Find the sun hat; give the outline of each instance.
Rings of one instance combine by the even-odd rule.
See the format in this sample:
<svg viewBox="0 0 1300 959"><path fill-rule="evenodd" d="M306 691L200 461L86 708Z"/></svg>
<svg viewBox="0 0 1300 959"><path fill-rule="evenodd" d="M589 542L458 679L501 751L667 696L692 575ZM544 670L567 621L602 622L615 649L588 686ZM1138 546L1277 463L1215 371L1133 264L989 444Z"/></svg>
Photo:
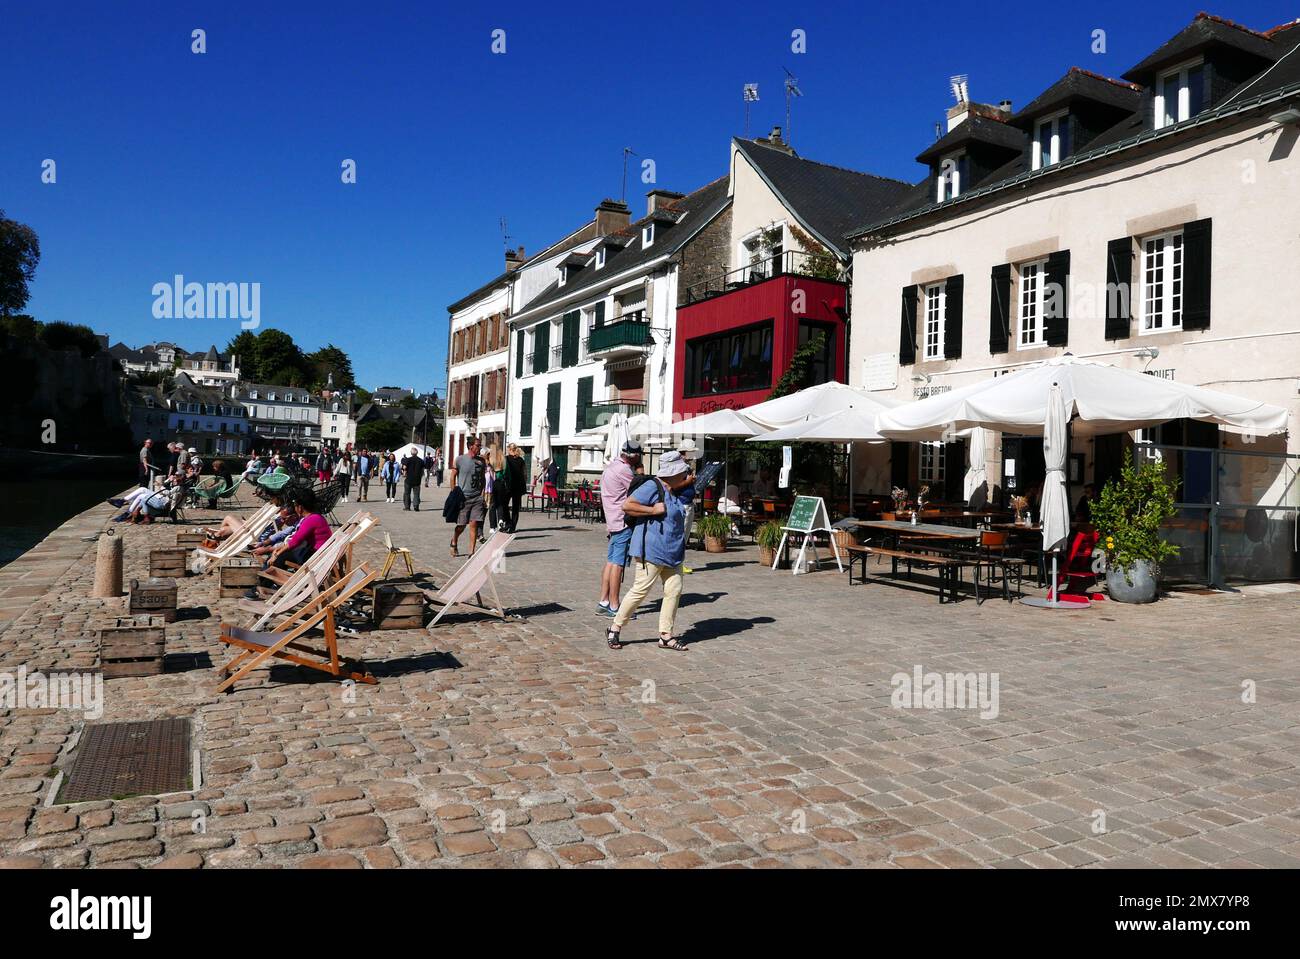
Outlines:
<svg viewBox="0 0 1300 959"><path fill-rule="evenodd" d="M670 478L682 475L689 472L689 466L679 452L671 451L661 455L656 475L660 478Z"/></svg>
<svg viewBox="0 0 1300 959"><path fill-rule="evenodd" d="M678 450L686 459L699 459L702 455L702 451L699 450L694 440L690 439L683 439L678 446Z"/></svg>

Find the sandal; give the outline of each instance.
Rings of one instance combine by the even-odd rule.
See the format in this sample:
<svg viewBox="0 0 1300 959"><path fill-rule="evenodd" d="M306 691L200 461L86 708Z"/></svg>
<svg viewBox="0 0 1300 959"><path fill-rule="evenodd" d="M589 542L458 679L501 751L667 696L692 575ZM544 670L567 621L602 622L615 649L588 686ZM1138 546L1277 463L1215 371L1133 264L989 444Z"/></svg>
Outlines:
<svg viewBox="0 0 1300 959"><path fill-rule="evenodd" d="M675 638L671 637L665 640L661 634L658 643L659 647L663 649L668 649L676 651L686 651L688 647Z"/></svg>
<svg viewBox="0 0 1300 959"><path fill-rule="evenodd" d="M606 632L606 639L607 647L612 650L616 650L624 648L624 644L619 640L620 632L609 628Z"/></svg>
<svg viewBox="0 0 1300 959"><path fill-rule="evenodd" d="M453 558L458 558L459 554L458 549L456 544L452 543L453 544L449 544L450 552L450 556Z"/></svg>

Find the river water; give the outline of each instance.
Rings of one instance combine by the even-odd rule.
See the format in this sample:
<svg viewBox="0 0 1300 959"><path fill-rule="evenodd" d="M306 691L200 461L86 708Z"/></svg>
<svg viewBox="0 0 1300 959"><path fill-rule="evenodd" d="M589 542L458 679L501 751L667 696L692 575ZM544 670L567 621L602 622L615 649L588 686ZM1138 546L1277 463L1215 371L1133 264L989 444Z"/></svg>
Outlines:
<svg viewBox="0 0 1300 959"><path fill-rule="evenodd" d="M69 519L110 496L115 496L132 484L119 479L65 479L50 478L16 481L8 480L0 481L0 507L3 511L3 519L0 523L0 566L8 564L28 550Z"/></svg>

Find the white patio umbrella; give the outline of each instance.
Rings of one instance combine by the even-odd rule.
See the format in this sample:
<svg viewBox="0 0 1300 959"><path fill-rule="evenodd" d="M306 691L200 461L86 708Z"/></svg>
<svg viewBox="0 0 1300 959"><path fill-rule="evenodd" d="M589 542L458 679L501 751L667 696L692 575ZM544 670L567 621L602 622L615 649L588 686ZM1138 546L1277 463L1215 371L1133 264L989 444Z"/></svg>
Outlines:
<svg viewBox="0 0 1300 959"><path fill-rule="evenodd" d="M767 441L848 443L857 442L886 442L876 429L876 412L854 404L828 415L809 417L777 429L752 437L749 442Z"/></svg>
<svg viewBox="0 0 1300 959"><path fill-rule="evenodd" d="M802 390L792 394L744 408L741 414L748 421L764 429L772 430L838 412L850 406L869 411L881 410L895 407L898 402L890 398L838 382L828 382Z"/></svg>
<svg viewBox="0 0 1300 959"><path fill-rule="evenodd" d="M682 435L724 437L752 437L762 433L763 429L752 422L741 412L724 408L709 413L681 420L671 426L670 432Z"/></svg>
<svg viewBox="0 0 1300 959"><path fill-rule="evenodd" d="M626 419L621 413L615 412L604 428L605 437L604 452L604 457L607 463L611 462L619 456L624 444L630 440Z"/></svg>
<svg viewBox="0 0 1300 959"><path fill-rule="evenodd" d="M964 498L969 502L973 494L983 483L987 482L986 451L985 432L983 428L977 428L971 431L969 453L970 462L964 480Z"/></svg>
<svg viewBox="0 0 1300 959"><path fill-rule="evenodd" d="M1030 597L1022 600L1025 604L1042 608L1071 609L1088 608L1086 603L1062 602L1059 596L1058 569L1059 549L1070 534L1070 512L1065 470L1069 440L1069 425L1059 384L1053 383L1049 389L1043 436L1044 457L1046 470L1040 507L1044 549L1052 551L1052 569L1048 599Z"/></svg>

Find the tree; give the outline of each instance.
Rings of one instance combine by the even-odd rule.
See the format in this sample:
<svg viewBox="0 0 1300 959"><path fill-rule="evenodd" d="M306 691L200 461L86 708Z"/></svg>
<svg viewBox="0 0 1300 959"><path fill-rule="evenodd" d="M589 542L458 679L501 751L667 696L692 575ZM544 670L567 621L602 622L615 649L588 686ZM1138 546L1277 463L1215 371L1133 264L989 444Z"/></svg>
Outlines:
<svg viewBox="0 0 1300 959"><path fill-rule="evenodd" d="M5 333L17 339L35 342L40 339L40 332L43 325L28 314L0 315L0 333Z"/></svg>
<svg viewBox="0 0 1300 959"><path fill-rule="evenodd" d="M332 374L334 389L340 391L351 389L356 386L350 358L343 350L331 343L307 355L306 360L314 378L313 386L318 389L325 388Z"/></svg>
<svg viewBox="0 0 1300 959"><path fill-rule="evenodd" d="M292 386L307 386L311 378L305 356L289 334L273 328L266 328L257 335L256 355L260 382Z"/></svg>
<svg viewBox="0 0 1300 959"><path fill-rule="evenodd" d="M354 408L358 409L368 403L372 402L372 396L371 392L362 387L356 386L354 393Z"/></svg>
<svg viewBox="0 0 1300 959"><path fill-rule="evenodd" d="M28 226L6 218L0 209L0 315L6 316L16 313L27 305L29 298L29 284L34 278L40 255L39 241L36 233Z"/></svg>
<svg viewBox="0 0 1300 959"><path fill-rule="evenodd" d="M409 443L409 429L405 423L395 420L379 419L360 425L357 430L356 446L373 450L393 449Z"/></svg>
<svg viewBox="0 0 1300 959"><path fill-rule="evenodd" d="M228 355L237 356L239 360L241 375L244 379L253 382L263 382L260 376L257 353L257 336L249 330L242 330L239 334L230 340L224 351Z"/></svg>
<svg viewBox="0 0 1300 959"><path fill-rule="evenodd" d="M78 350L83 357L89 358L99 352L101 348L99 339L91 329L87 326L56 321L42 325L40 329L40 339L50 350Z"/></svg>
<svg viewBox="0 0 1300 959"><path fill-rule="evenodd" d="M412 396L406 395L408 396L403 396L398 405L400 408L412 410L417 410L422 408L421 403Z"/></svg>

